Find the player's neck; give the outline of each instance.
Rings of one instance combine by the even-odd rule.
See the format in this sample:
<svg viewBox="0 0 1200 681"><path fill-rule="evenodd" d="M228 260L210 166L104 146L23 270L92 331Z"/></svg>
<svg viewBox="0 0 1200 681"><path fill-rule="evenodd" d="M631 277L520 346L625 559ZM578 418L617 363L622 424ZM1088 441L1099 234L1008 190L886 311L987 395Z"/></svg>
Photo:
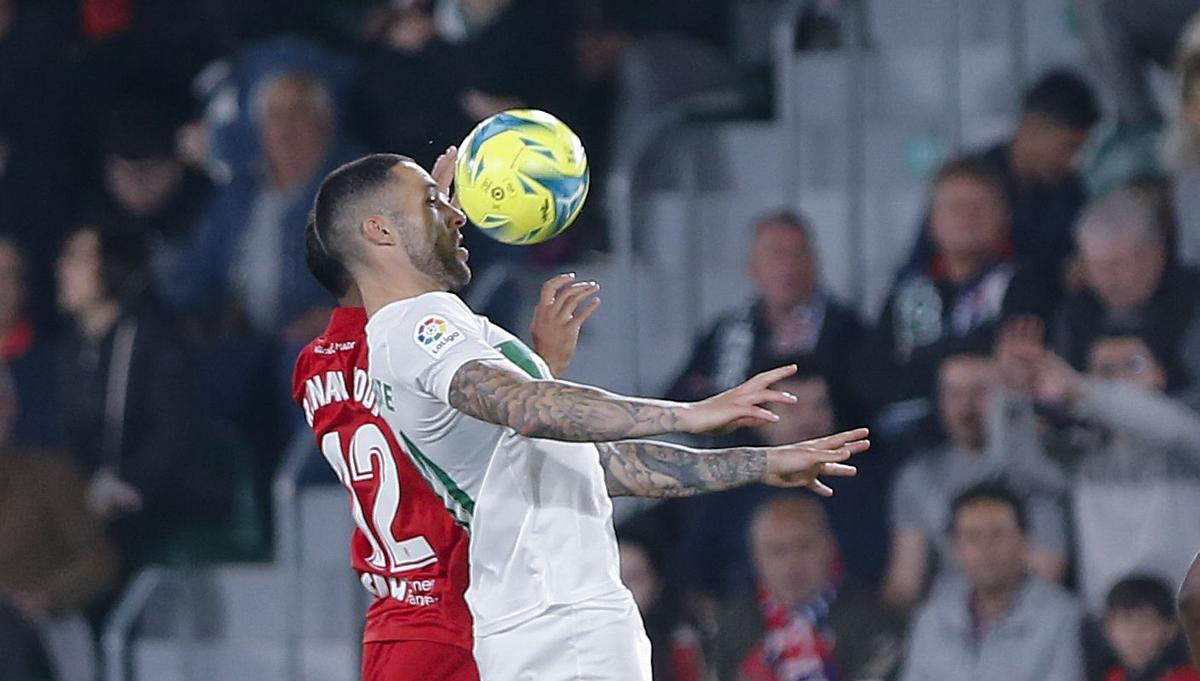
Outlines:
<svg viewBox="0 0 1200 681"><path fill-rule="evenodd" d="M368 316L372 316L381 308L393 302L413 298L426 293L445 291L445 288L440 286L430 278L420 275L415 276L407 273L397 273L393 275L380 277L372 281L367 281L360 284L363 304Z"/></svg>
<svg viewBox="0 0 1200 681"><path fill-rule="evenodd" d="M80 312L77 319L80 331L86 337L93 340L97 340L104 337L111 329L120 315L120 305L115 301L105 301L96 304Z"/></svg>

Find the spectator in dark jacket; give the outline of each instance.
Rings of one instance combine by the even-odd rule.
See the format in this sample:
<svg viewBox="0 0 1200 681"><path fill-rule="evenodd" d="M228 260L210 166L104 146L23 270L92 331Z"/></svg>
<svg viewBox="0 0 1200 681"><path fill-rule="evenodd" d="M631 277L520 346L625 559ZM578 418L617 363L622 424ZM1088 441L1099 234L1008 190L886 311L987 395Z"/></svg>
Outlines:
<svg viewBox="0 0 1200 681"><path fill-rule="evenodd" d="M810 227L804 219L790 212L769 214L756 222L748 270L757 292L754 301L723 314L696 344L686 366L666 393L671 399L697 400L736 385L755 373L799 358L819 368L830 379L835 405L844 414L854 412L854 399L847 389L861 329L857 316L823 289Z"/></svg>
<svg viewBox="0 0 1200 681"><path fill-rule="evenodd" d="M1079 370L1085 367L1092 343L1109 329L1122 329L1142 337L1166 369L1167 391L1195 408L1200 402L1200 327L1197 323L1200 306L1200 272L1172 262L1168 254L1168 231L1158 197L1144 187L1130 186L1117 189L1089 206L1079 221L1077 231L1085 288L1067 299L1056 324L1055 343L1060 354Z"/></svg>
<svg viewBox="0 0 1200 681"><path fill-rule="evenodd" d="M75 467L56 453L10 445L8 439L14 414L20 408L7 373L0 366L0 680L40 679L48 666L41 633L70 618L80 623L79 612L111 588L116 572L115 553L98 523L85 506L85 486Z"/></svg>
<svg viewBox="0 0 1200 681"><path fill-rule="evenodd" d="M175 151L175 127L167 114L148 102L130 101L115 109L110 115L104 141L103 192L92 200L91 212L144 234L149 241L151 262L156 288L171 303L175 303L184 278L182 259L193 230L213 198L213 185L205 174L184 164Z"/></svg>
<svg viewBox="0 0 1200 681"><path fill-rule="evenodd" d="M128 562L135 564L140 551L152 547L164 519L185 511L194 513L188 468L195 466L192 389L188 355L147 289L146 246L137 236L115 230L83 227L70 236L57 263L59 308L72 320L72 332L63 340L59 357L59 397L69 450L89 479L88 502L92 511L106 522Z"/></svg>
<svg viewBox="0 0 1200 681"><path fill-rule="evenodd" d="M925 266L907 269L898 276L877 326L862 353L857 381L878 405L908 400L920 400L920 409L928 414L938 368L944 358L960 352L988 352L1015 269L1010 259L1009 213L1003 181L989 161L969 157L948 162L935 177L930 229L936 252Z"/></svg>
<svg viewBox="0 0 1200 681"><path fill-rule="evenodd" d="M723 681L786 681L800 678L853 680L884 678L899 660L900 632L879 607L872 592L843 575L838 550L825 513L815 499L790 494L779 496L760 507L754 516L749 535L758 581L756 589L727 600L721 608L716 648L719 677Z"/></svg>
<svg viewBox="0 0 1200 681"><path fill-rule="evenodd" d="M1100 116L1099 105L1089 85L1077 74L1059 70L1045 74L1026 92L1021 117L1013 137L984 151L980 157L995 166L1011 211L1010 226L1013 254L1028 276L1036 276L1048 301L1056 300L1061 286L1064 266L1074 247L1072 230L1075 219L1086 199L1086 192L1077 170L1079 156ZM913 266L927 264L936 249L927 218L913 256Z"/></svg>

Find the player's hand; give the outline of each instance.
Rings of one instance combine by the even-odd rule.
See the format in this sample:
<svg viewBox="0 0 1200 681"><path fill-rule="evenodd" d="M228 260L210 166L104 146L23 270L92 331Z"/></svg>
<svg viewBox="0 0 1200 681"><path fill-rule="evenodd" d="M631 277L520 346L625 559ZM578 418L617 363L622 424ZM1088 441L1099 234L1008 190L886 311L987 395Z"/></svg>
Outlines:
<svg viewBox="0 0 1200 681"><path fill-rule="evenodd" d="M760 373L736 387L704 400L684 405L680 411L679 432L698 434L722 434L743 427L752 427L778 421L779 417L763 405L774 403L787 404L794 403L796 398L788 393L771 389L771 385L792 375L797 371L797 366L793 364Z"/></svg>
<svg viewBox="0 0 1200 681"><path fill-rule="evenodd" d="M9 597L9 602L31 622L37 622L48 616L51 611L51 601L43 595L31 592L16 592Z"/></svg>
<svg viewBox="0 0 1200 681"><path fill-rule="evenodd" d="M456 146L451 145L440 155L439 155L435 161L430 174L441 192L448 195L450 194L454 178L454 171L457 160L458 150Z"/></svg>
<svg viewBox="0 0 1200 681"><path fill-rule="evenodd" d="M574 273L568 273L551 278L543 284L530 328L535 350L546 361L555 377L561 377L565 372L575 353L581 327L600 305L600 298L594 297L600 288L596 282L576 282Z"/></svg>
<svg viewBox="0 0 1200 681"><path fill-rule="evenodd" d="M820 438L768 449L767 472L762 480L766 484L778 487L805 487L822 496L833 496L833 490L821 480L818 476L852 477L858 472L855 466L844 463L853 456L869 449L868 429L860 428Z"/></svg>

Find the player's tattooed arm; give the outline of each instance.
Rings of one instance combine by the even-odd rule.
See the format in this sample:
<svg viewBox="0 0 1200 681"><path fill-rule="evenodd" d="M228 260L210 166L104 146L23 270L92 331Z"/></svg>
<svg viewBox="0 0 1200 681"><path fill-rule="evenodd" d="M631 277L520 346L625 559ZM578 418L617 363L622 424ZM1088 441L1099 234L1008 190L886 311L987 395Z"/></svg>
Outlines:
<svg viewBox="0 0 1200 681"><path fill-rule="evenodd" d="M683 496L726 489L758 481L777 487L805 487L822 496L830 496L834 492L820 477L843 477L856 475L856 467L846 463L851 457L867 450L870 446L867 429L855 429L820 438L774 447L751 447L712 450L694 449L660 442L636 441L597 444L609 494L658 497Z"/></svg>
<svg viewBox="0 0 1200 681"><path fill-rule="evenodd" d="M510 427L525 436L568 441L595 442L629 439L673 432L681 427L681 404L656 400L624 397L599 389L561 381L535 380L500 363L473 361L463 365L451 380L449 402L451 406L477 419Z"/></svg>
<svg viewBox="0 0 1200 681"><path fill-rule="evenodd" d="M528 375L505 362L470 361L458 369L451 382L449 396L451 406L478 419L510 427L526 436L559 440L597 442L631 439L675 432L700 433L720 432L777 421L778 417L764 406L770 403L788 403L796 401L792 395L769 388L771 384L795 372L797 367L791 365L759 374L736 387L699 402L683 403L620 396L600 389L560 381L531 379Z"/></svg>
<svg viewBox="0 0 1200 681"><path fill-rule="evenodd" d="M767 472L767 450L763 448L739 448L716 450L699 450L655 441L627 441L615 443L597 443L609 496L679 497L726 489L762 480Z"/></svg>

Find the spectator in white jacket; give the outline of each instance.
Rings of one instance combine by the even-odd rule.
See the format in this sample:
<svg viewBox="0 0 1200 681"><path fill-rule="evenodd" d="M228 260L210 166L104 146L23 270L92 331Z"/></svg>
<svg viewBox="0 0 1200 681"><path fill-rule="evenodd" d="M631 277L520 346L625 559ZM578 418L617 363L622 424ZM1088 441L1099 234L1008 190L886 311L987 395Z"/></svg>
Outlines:
<svg viewBox="0 0 1200 681"><path fill-rule="evenodd" d="M1027 439L1021 451L1051 454L1070 490L1080 587L1090 614L1102 615L1106 593L1122 576L1137 572L1159 575L1178 588L1200 543L1200 416L1182 402L1165 395L1166 371L1140 336L1122 332L1109 332L1098 337L1091 345L1085 375L1078 372L1031 337L1008 365L1008 371L1024 371L1031 379L1025 390L1008 393L1009 436ZM1055 444L1047 449L1034 424L1034 403L1057 426Z"/></svg>

